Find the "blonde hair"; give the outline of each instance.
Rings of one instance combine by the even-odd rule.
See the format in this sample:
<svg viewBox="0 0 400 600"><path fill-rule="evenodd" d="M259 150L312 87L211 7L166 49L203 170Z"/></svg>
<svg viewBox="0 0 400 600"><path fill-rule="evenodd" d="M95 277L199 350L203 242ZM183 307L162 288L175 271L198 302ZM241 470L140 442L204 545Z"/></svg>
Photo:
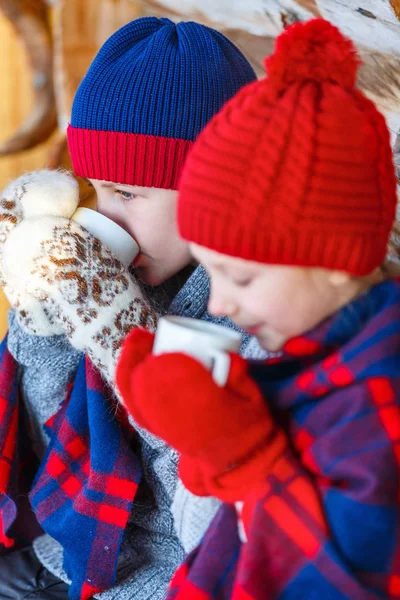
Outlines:
<svg viewBox="0 0 400 600"><path fill-rule="evenodd" d="M387 254L384 262L381 268L383 274L387 277L395 277L400 276L400 220L396 218L389 238Z"/></svg>
<svg viewBox="0 0 400 600"><path fill-rule="evenodd" d="M383 265L382 266L382 271L386 277L393 277L400 276L400 207L399 203L400 197L400 133L397 137L394 147L393 154L393 158L397 182L397 193L398 201L397 216L395 221L389 238L387 255Z"/></svg>

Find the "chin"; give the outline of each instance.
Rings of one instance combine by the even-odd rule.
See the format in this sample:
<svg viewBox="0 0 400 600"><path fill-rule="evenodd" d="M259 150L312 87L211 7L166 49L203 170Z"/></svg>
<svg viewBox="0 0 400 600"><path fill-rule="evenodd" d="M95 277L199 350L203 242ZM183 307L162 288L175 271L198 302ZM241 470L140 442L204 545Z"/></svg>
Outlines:
<svg viewBox="0 0 400 600"><path fill-rule="evenodd" d="M146 284L154 287L160 285L167 279L159 274L160 273L155 272L151 269L144 267L137 267L136 271L138 278Z"/></svg>
<svg viewBox="0 0 400 600"><path fill-rule="evenodd" d="M268 352L275 353L281 351L284 345L285 341L281 339L274 339L270 336L265 335L256 336L258 342L261 347Z"/></svg>

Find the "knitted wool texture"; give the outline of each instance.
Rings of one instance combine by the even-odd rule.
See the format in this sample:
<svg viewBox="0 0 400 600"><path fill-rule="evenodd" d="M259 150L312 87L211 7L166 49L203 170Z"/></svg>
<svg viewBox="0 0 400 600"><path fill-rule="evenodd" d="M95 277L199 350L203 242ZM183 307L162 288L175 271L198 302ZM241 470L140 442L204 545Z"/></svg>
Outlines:
<svg viewBox="0 0 400 600"><path fill-rule="evenodd" d="M354 86L359 62L354 45L333 26L320 18L304 23L296 23L277 38L275 53L265 61L268 77L245 87L215 116L199 137L189 157L181 180L178 218L181 235L186 239L224 254L264 263L322 267L343 270L355 275L367 274L382 263L386 253L388 238L395 217L396 185L388 130L383 117L371 102Z"/></svg>
<svg viewBox="0 0 400 600"><path fill-rule="evenodd" d="M72 110L71 124L68 129L68 142L74 170L80 176L126 184L169 189L176 189L185 158L196 137L216 112L244 85L255 79L255 74L249 63L237 48L219 32L193 22L183 22L176 24L166 18L144 17L128 23L109 38L98 53L76 93Z"/></svg>

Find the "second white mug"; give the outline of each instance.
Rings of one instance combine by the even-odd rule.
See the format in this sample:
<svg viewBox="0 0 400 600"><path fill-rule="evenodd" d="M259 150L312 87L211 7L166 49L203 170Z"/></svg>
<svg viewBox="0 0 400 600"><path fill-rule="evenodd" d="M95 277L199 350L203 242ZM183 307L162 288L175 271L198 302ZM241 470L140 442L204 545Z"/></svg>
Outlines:
<svg viewBox="0 0 400 600"><path fill-rule="evenodd" d="M222 387L226 384L229 375L230 363L229 352L237 353L240 348L242 335L234 330L200 320L175 316L167 316L160 319L158 324L153 347L153 354L157 355L174 352L182 352L191 356L203 364L207 369L211 371L215 382Z"/></svg>

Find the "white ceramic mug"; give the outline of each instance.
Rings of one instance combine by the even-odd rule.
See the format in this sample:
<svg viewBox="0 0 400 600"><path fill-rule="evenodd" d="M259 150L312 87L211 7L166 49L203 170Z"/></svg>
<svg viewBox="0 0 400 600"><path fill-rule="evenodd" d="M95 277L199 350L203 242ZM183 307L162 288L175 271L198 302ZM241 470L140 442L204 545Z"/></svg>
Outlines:
<svg viewBox="0 0 400 600"><path fill-rule="evenodd" d="M195 319L173 316L168 316L160 319L158 324L153 347L153 354L158 355L173 352L182 352L195 358L205 366L212 374L214 381L222 388L227 382L230 366L229 352L238 353L241 342L241 334L233 330L218 325Z"/></svg>
<svg viewBox="0 0 400 600"><path fill-rule="evenodd" d="M106 245L116 258L117 258L127 267L129 267L139 252L139 247L136 241L131 237L129 233L113 221L96 211L85 207L79 207L71 218Z"/></svg>

